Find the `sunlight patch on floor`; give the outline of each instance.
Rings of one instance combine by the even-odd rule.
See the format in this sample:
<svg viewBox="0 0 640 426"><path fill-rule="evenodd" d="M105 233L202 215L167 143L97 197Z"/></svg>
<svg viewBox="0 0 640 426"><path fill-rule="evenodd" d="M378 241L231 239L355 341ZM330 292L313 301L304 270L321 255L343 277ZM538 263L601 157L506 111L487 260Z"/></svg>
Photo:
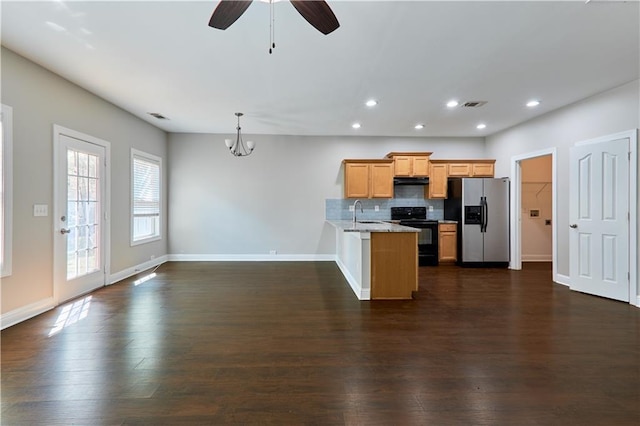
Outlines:
<svg viewBox="0 0 640 426"><path fill-rule="evenodd" d="M56 334L65 328L87 317L89 312L92 298L92 296L88 296L83 299L68 304L62 307L60 314L57 319L55 324L48 335L50 337Z"/></svg>
<svg viewBox="0 0 640 426"><path fill-rule="evenodd" d="M154 278L157 275L154 271L153 273L146 275L142 277L135 281L134 280L134 285L137 286Z"/></svg>

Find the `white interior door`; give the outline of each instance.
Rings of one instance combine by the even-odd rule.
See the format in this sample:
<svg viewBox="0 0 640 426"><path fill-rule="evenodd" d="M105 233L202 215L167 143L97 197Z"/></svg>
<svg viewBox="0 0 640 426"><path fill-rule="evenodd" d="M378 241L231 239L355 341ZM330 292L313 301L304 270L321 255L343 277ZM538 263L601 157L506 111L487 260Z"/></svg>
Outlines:
<svg viewBox="0 0 640 426"><path fill-rule="evenodd" d="M571 289L582 292L623 301L629 301L629 162L630 142L628 138L604 139L595 142L576 146L571 149L570 178L570 261Z"/></svg>
<svg viewBox="0 0 640 426"><path fill-rule="evenodd" d="M56 176L55 175L56 195L54 211L54 255L55 297L59 303L81 295L106 284L106 246L105 242L106 202L106 147L65 133L58 133L55 140L57 153Z"/></svg>

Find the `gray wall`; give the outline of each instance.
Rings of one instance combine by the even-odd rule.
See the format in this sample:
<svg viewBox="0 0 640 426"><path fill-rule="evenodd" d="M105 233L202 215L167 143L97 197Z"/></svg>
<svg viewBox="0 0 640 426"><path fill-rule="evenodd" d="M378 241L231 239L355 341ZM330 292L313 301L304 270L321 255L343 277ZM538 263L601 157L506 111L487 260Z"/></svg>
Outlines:
<svg viewBox="0 0 640 426"><path fill-rule="evenodd" d="M239 257L268 255L270 250L277 250L278 254L312 257L335 254L334 229L325 223L325 199L343 198L343 170L341 162L346 158L382 158L391 151L431 151L434 158L484 158L484 140L480 138L455 139L443 138L306 137L253 135L244 137L256 141L257 146L251 157L233 158L224 144L224 138L231 135L171 134L169 138L169 199L170 253L181 255L235 255ZM250 129L250 117L242 127Z"/></svg>
<svg viewBox="0 0 640 426"><path fill-rule="evenodd" d="M51 214L53 210L53 125L56 124L111 142L111 274L115 273L150 260L151 255L160 256L167 254L166 222L162 241L131 247L129 243L130 221L130 147L151 153L166 159L166 133L3 47L1 67L2 103L13 107L14 162L13 241L13 274L2 279L1 296L2 314L53 296L53 220ZM33 207L36 203L49 205L49 217L33 217Z"/></svg>
<svg viewBox="0 0 640 426"><path fill-rule="evenodd" d="M569 222L569 170L570 148L577 142L632 129L640 128L640 82L637 80L544 115L525 123L489 137L486 141L486 156L492 158L496 158L496 176L509 175L511 157L525 154L553 147L557 148L557 211L558 237L557 246L558 262L557 269L559 274L569 276L569 230L568 226Z"/></svg>

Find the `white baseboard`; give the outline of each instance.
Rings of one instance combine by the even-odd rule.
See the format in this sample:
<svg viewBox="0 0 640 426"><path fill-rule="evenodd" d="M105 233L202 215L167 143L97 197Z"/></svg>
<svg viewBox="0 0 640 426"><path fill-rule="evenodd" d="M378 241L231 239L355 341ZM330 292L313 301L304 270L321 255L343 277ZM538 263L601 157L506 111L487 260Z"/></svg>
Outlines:
<svg viewBox="0 0 640 426"><path fill-rule="evenodd" d="M334 254L318 255L297 255L291 254L261 255L251 255L235 254L231 255L221 254L172 254L167 256L169 261L270 261L335 261L336 256Z"/></svg>
<svg viewBox="0 0 640 426"><path fill-rule="evenodd" d="M570 277L565 275L560 274L556 274L555 279L554 277L554 282L565 285L566 286L570 286Z"/></svg>
<svg viewBox="0 0 640 426"><path fill-rule="evenodd" d="M0 329L4 329L36 316L54 308L55 303L52 297L30 304L6 313L0 316Z"/></svg>
<svg viewBox="0 0 640 426"><path fill-rule="evenodd" d="M109 285L120 281L130 277L142 271L150 269L168 261L170 256L164 255L132 267L126 269L110 275L108 282Z"/></svg>
<svg viewBox="0 0 640 426"><path fill-rule="evenodd" d="M640 295L638 295L637 298L636 302L634 306L638 307L639 309L640 307ZM633 303L632 304L633 306Z"/></svg>
<svg viewBox="0 0 640 426"><path fill-rule="evenodd" d="M352 289L352 290L359 300L370 300L370 290L363 290L359 283L351 274L348 269L340 260L341 259L336 259L335 262L339 268Z"/></svg>
<svg viewBox="0 0 640 426"><path fill-rule="evenodd" d="M543 254L543 255L530 254L528 255L522 254L521 259L522 262L552 262L552 255L547 255Z"/></svg>

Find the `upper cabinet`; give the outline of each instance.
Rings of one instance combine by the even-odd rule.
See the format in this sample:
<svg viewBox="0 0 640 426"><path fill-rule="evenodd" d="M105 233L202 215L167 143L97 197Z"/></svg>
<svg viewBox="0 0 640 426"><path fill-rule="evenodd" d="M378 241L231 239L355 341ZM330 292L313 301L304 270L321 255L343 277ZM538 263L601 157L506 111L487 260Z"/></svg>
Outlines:
<svg viewBox="0 0 640 426"><path fill-rule="evenodd" d="M495 160L490 159L472 160L454 159L456 160L436 159L430 159L431 152L392 152L387 154L385 159L344 159L344 198L394 198L394 177L429 177L429 184L425 186L424 197L432 199L442 199L447 198L447 179L451 177L466 177L477 178L494 177L494 170Z"/></svg>
<svg viewBox="0 0 640 426"><path fill-rule="evenodd" d="M431 199L443 199L447 197L447 179L448 167L447 163L441 160L437 161L433 160L430 164L430 173L429 184L425 188L426 193L425 196Z"/></svg>
<svg viewBox="0 0 640 426"><path fill-rule="evenodd" d="M425 197L433 199L442 199L447 198L447 179L450 177L474 177L478 178L485 177L493 177L495 160L430 160L430 171L429 184L425 191Z"/></svg>
<svg viewBox="0 0 640 426"><path fill-rule="evenodd" d="M343 160L344 167L344 182L345 198L393 198L394 161L390 159L373 160L349 159Z"/></svg>
<svg viewBox="0 0 640 426"><path fill-rule="evenodd" d="M430 152L391 152L385 156L391 159L394 161L394 175L397 177L428 177L430 169L429 166L429 158L432 153Z"/></svg>
<svg viewBox="0 0 640 426"><path fill-rule="evenodd" d="M447 160L448 166L448 177L494 177L494 168L495 160Z"/></svg>

